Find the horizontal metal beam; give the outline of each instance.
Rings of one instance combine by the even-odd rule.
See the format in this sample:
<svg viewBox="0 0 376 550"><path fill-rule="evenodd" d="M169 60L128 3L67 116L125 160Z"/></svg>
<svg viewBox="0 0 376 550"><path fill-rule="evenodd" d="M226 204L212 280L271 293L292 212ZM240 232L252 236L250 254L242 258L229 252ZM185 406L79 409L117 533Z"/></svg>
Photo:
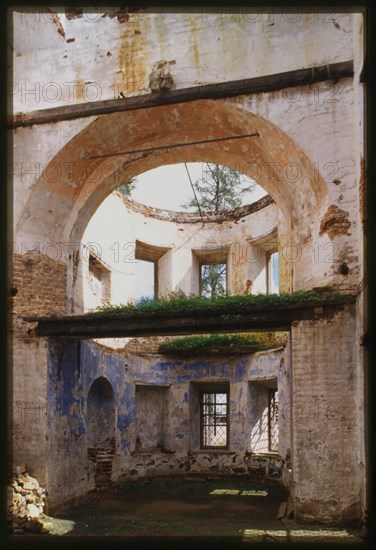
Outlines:
<svg viewBox="0 0 376 550"><path fill-rule="evenodd" d="M55 122L105 114L149 108L208 99L220 99L256 93L269 92L296 86L309 85L317 82L329 80L337 80L353 76L353 61L346 61L337 63L274 74L233 81L208 84L181 89L171 90L167 92L152 93L130 97L69 105L23 113L18 113L9 120L8 127L15 128Z"/></svg>
<svg viewBox="0 0 376 550"><path fill-rule="evenodd" d="M120 313L87 314L74 316L42 318L38 317L24 317L25 321L38 323L36 329L36 336L45 336L71 338L96 338L183 335L202 333L261 331L289 331L293 321L318 319L332 316L336 310L351 302L355 302L355 297L345 297L336 300L306 304L283 304L253 307L224 308L214 308L210 310L187 311L181 310L177 311Z"/></svg>

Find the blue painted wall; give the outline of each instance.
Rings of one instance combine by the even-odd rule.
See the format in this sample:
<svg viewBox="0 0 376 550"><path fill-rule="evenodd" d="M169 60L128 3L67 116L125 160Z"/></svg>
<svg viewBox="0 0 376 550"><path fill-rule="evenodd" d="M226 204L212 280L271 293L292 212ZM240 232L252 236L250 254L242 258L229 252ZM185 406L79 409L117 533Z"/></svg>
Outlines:
<svg viewBox="0 0 376 550"><path fill-rule="evenodd" d="M93 382L100 377L105 377L112 386L114 394L116 454L114 462L114 477L135 472L140 476L161 473L184 473L191 453L198 453L189 467L194 471L201 471L209 468L244 473L247 467L245 457L250 450L251 411L249 406L250 382L258 378L277 377L282 399L289 400L288 362L285 350L247 356L219 357L212 358L200 357L172 360L159 355L139 356L102 346L92 341L58 340L50 339L48 353L48 372L49 418L51 437L49 444L51 461L55 461L54 471L60 471L62 477L66 476L67 464L70 464L75 478L90 478L87 456L87 398ZM191 382L198 383L204 381L227 381L230 388L230 445L226 456L207 456L194 445L190 408ZM136 451L136 388L138 384L164 387L168 390L164 412L165 449L169 454L159 454L145 461Z"/></svg>

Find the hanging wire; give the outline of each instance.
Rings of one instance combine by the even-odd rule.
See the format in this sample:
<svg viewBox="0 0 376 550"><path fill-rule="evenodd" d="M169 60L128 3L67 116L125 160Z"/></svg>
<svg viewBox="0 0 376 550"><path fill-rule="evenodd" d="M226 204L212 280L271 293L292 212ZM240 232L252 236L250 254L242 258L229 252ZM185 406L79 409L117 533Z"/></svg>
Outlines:
<svg viewBox="0 0 376 550"><path fill-rule="evenodd" d="M201 219L203 226L205 225L201 209L199 202L190 174L186 163L184 163L185 168L187 172L188 177L190 182L193 193L196 201Z"/></svg>
<svg viewBox="0 0 376 550"><path fill-rule="evenodd" d="M151 147L143 149L137 149L126 151L122 151L111 153L107 153L99 155L95 155L87 156L86 160L96 159L115 156L130 155L138 153L151 153L159 150L163 150L184 147L192 145L204 144L209 143L219 142L231 140L241 139L249 137L259 137L260 135L257 131L249 134L235 135L212 139L208 139L189 142L185 142L166 145L162 145L155 147Z"/></svg>

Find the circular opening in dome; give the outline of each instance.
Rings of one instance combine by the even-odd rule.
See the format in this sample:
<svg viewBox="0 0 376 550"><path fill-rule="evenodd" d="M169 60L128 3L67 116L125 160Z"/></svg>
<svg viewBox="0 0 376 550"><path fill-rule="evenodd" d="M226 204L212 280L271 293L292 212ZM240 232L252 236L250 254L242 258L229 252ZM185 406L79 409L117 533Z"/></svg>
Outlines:
<svg viewBox="0 0 376 550"><path fill-rule="evenodd" d="M213 163L196 162L167 165L150 170L123 184L116 189L129 198L147 206L179 212L207 212L230 211L238 207L254 203L267 194L265 190L249 177L225 166Z"/></svg>

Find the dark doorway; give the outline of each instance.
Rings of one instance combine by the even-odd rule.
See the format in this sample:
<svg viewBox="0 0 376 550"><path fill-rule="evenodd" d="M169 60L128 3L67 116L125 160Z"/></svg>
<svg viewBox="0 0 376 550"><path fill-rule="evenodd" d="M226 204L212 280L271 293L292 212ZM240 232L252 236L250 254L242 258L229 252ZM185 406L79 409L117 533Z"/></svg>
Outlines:
<svg viewBox="0 0 376 550"><path fill-rule="evenodd" d="M102 486L111 482L112 466L112 462L115 450L115 414L114 393L111 385L106 378L100 377L94 381L89 390L87 402L87 424L88 446L88 458L92 462L95 469L95 480L97 486Z"/></svg>

